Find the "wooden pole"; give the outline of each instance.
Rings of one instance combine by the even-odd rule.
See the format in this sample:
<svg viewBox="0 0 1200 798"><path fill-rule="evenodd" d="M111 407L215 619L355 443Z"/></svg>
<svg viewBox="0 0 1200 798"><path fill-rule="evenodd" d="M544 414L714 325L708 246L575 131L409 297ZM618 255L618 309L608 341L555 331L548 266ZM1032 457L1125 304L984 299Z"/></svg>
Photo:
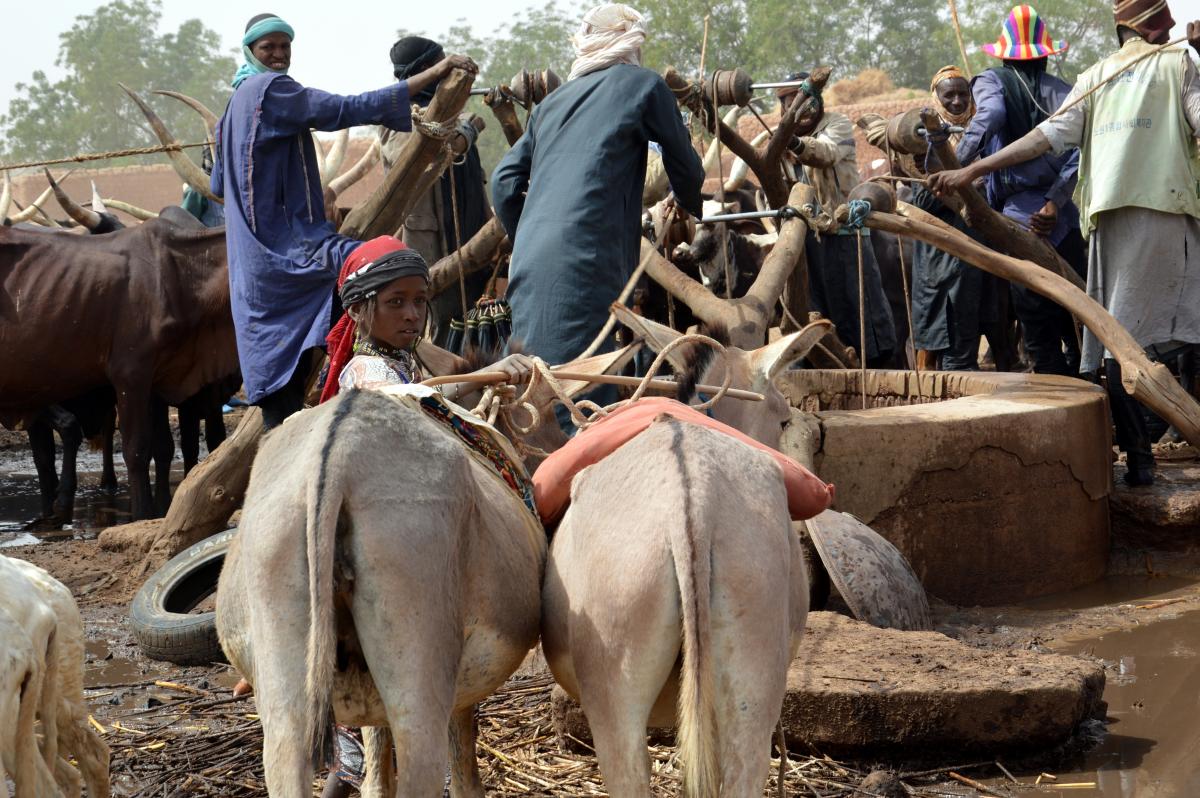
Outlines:
<svg viewBox="0 0 1200 798"><path fill-rule="evenodd" d="M382 235L391 235L402 225L414 203L428 191L447 165L446 142L418 132L407 138L392 168L383 182L370 197L351 210L338 232L351 237L366 240ZM473 77L464 70L456 69L439 83L433 99L424 112L426 121L439 124L453 124L467 101Z"/></svg>
<svg viewBox="0 0 1200 798"><path fill-rule="evenodd" d="M1085 283L1057 252L1047 239L1032 233L1013 220L991 208L983 196L972 185L955 192L963 204L962 215L969 226L981 233L995 249L1019 259L1031 261L1064 278L1077 288L1086 290ZM948 140L933 144L934 151L945 170L960 169L960 163ZM942 120L932 109L923 109L920 114L927 131L941 128Z"/></svg>
<svg viewBox="0 0 1200 798"><path fill-rule="evenodd" d="M465 275L470 275L490 265L496 256L512 247L497 217L493 216L475 235L454 252L442 258L432 265L430 271L430 295L435 296L456 283L459 279L459 270L465 270Z"/></svg>
<svg viewBox="0 0 1200 798"><path fill-rule="evenodd" d="M948 0L952 23L955 33L957 42L963 62L963 68L969 80L972 76L972 73L961 29L957 8L956 0Z"/></svg>
<svg viewBox="0 0 1200 798"><path fill-rule="evenodd" d="M641 257L646 261L646 273L659 283L672 296L688 305L696 316L705 322L721 324L729 329L732 343L740 348L753 349L764 344L768 323L789 279L807 281L807 266L803 247L809 226L804 218L790 218L782 221L778 240L745 296L731 300L721 299L665 259L649 241L642 241ZM787 204L800 208L814 200L813 187L797 183L792 189Z"/></svg>
<svg viewBox="0 0 1200 798"><path fill-rule="evenodd" d="M154 567L199 541L225 529L231 515L241 506L248 484L252 465L263 432L262 413L257 406L247 410L235 432L191 471L177 489L160 531L149 543L146 561Z"/></svg>
<svg viewBox="0 0 1200 798"><path fill-rule="evenodd" d="M592 374L568 370L564 367L551 368L551 373L559 380L573 381L629 387L638 387L643 383L643 378L605 374ZM474 372L466 374L449 375L427 379L421 384L432 387L449 384L470 384L481 385L502 383L510 380L506 372ZM671 380L653 379L649 382L648 390L672 394L678 393L679 383ZM731 398L753 401L764 401L764 395L751 391L731 388L726 390L724 395ZM716 393L721 391L721 387L713 385L695 385L696 389L708 393Z"/></svg>
<svg viewBox="0 0 1200 798"><path fill-rule="evenodd" d="M484 101L490 108L498 121L510 147L514 145L524 133L524 129L516 113L511 96L502 89L492 89L484 98Z"/></svg>
<svg viewBox="0 0 1200 798"><path fill-rule="evenodd" d="M903 203L898 203L898 215L871 212L866 221L868 227L922 240L989 273L1025 286L1063 306L1092 331L1122 366L1122 384L1130 394L1172 424L1191 445L1200 447L1200 406L1163 364L1150 361L1142 348L1122 325L1101 305L1069 281L1036 263L996 252L976 242L958 230L929 223L924 212Z"/></svg>

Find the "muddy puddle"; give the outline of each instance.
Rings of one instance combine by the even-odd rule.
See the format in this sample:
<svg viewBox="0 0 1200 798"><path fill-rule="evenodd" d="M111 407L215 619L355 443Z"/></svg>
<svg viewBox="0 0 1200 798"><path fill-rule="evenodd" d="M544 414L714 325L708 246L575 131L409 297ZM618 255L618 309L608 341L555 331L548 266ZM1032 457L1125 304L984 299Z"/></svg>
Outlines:
<svg viewBox="0 0 1200 798"><path fill-rule="evenodd" d="M75 501L74 522L61 530L43 530L26 528L41 514L41 503L35 466L27 449L0 451L0 549L48 540L62 539L71 537L88 539L107 527L131 521L126 474L118 454L117 465L118 491L114 494L100 488L102 454L83 447L78 454L78 488ZM178 451L172 469L172 484L177 485L182 476L182 461Z"/></svg>
<svg viewBox="0 0 1200 798"><path fill-rule="evenodd" d="M1058 774L1061 781L1096 783L1096 789L1080 793L1116 798L1171 798L1200 795L1200 612L1190 612L1072 644L1063 651L1096 656L1106 661L1108 676L1104 697L1108 704L1109 725L1103 741L1080 761L1068 764L1076 770Z"/></svg>

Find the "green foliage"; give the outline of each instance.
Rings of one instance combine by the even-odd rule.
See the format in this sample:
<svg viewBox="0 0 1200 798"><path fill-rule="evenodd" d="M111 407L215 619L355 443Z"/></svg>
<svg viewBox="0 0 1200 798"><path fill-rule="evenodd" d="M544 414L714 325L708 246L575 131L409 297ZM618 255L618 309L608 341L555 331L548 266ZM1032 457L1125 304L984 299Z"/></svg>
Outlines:
<svg viewBox="0 0 1200 798"><path fill-rule="evenodd" d="M199 99L219 115L230 93L228 82L237 64L231 56L221 54L219 36L197 19L185 21L176 32L158 33L162 6L158 0L113 0L90 14L78 16L70 29L61 34L57 65L67 72L61 80L52 83L43 71L35 71L28 82L17 83L18 95L0 118L5 160L28 160L157 144L139 111L116 85L123 82L151 102L177 138L186 142L202 140L206 132L197 114L176 101L149 96L151 89L172 89ZM189 154L199 158L197 149Z"/></svg>
<svg viewBox="0 0 1200 798"><path fill-rule="evenodd" d="M744 68L758 81L778 80L792 72L826 64L833 69L832 81L855 76L865 68L886 70L896 85L924 92L932 75L944 64L962 64L946 0L643 0L633 5L646 16L649 31L643 64L660 71L671 65L692 77L699 72L705 17L710 17L705 70ZM549 0L542 7L527 11L489 35L480 35L463 19L438 38L448 52L464 52L479 61L482 71L477 85L490 86L507 81L523 67L533 70L550 67L565 79L573 56L569 39L582 14L593 3ZM1055 39L1067 39L1072 47L1066 55L1052 59L1051 70L1070 80L1116 46L1109 4L1086 0L1040 0L1034 3ZM979 50L980 45L995 40L1011 7L1020 0L958 0L958 10L973 74L999 63ZM490 170L507 147L494 123L479 140L485 164ZM471 109L491 120L481 103Z"/></svg>
<svg viewBox="0 0 1200 798"><path fill-rule="evenodd" d="M1089 0L1036 0L1032 4L1046 24L1052 40L1067 40L1071 46L1066 53L1051 58L1050 70L1071 83L1083 71L1117 48L1116 34L1110 5ZM999 37L1003 22L1014 4L1013 0L978 0L967 7L960 6L960 16L968 9L970 13L963 17L964 37L967 42L973 71L977 72L996 65L996 60L978 50L980 45L996 41Z"/></svg>

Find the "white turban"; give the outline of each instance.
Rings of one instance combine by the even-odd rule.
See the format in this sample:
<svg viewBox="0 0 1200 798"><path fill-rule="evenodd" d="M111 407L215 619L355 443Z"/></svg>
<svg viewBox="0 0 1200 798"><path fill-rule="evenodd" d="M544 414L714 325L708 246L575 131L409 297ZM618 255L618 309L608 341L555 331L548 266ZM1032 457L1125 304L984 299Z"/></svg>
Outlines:
<svg viewBox="0 0 1200 798"><path fill-rule="evenodd" d="M571 39L577 56L572 65L568 80L620 63L641 65L641 50L647 31L643 16L628 6L617 2L594 7L585 14L578 30Z"/></svg>

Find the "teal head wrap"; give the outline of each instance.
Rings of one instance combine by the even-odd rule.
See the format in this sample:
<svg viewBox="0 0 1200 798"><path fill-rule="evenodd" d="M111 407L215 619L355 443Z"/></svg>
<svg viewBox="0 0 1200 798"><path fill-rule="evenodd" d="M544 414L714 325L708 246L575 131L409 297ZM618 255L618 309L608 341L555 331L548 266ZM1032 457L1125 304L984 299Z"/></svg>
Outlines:
<svg viewBox="0 0 1200 798"><path fill-rule="evenodd" d="M242 41L242 48L245 59L245 63L239 67L232 81L232 86L236 89L247 77L265 72L272 71L255 57L250 49L254 42L271 33L284 33L290 39L294 39L294 31L292 27L278 16L270 15L265 15L253 21L247 28ZM286 70L282 70L281 74L286 74Z"/></svg>

